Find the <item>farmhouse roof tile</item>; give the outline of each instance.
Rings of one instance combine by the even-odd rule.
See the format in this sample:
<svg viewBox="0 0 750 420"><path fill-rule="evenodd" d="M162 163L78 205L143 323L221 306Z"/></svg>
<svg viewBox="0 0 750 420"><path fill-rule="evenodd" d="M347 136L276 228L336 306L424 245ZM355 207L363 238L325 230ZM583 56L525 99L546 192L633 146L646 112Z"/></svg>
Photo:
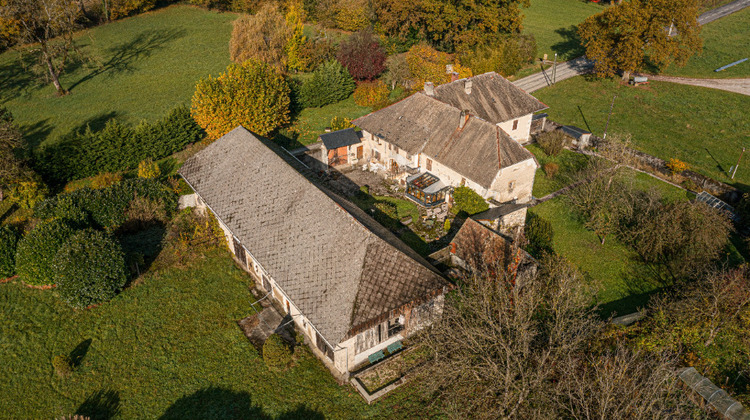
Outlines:
<svg viewBox="0 0 750 420"><path fill-rule="evenodd" d="M328 341L334 345L346 339L358 325L416 300L441 292L449 284L431 265L357 207L331 192L316 185L306 178L270 147L267 141L261 139L240 126L188 160L179 172L219 218L279 285L292 301Z"/></svg>

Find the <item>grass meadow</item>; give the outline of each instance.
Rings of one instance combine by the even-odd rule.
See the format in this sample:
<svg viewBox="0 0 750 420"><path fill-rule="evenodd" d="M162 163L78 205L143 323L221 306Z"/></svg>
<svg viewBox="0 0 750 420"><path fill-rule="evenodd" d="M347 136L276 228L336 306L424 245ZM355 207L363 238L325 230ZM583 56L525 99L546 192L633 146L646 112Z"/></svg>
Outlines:
<svg viewBox="0 0 750 420"><path fill-rule="evenodd" d="M720 72L713 71L718 68L744 58L750 58L750 17L750 7L702 26L701 35L704 41L703 51L691 58L685 67L670 66L662 74L685 77L706 78L743 78L750 77L750 60Z"/></svg>
<svg viewBox="0 0 750 420"><path fill-rule="evenodd" d="M632 147L666 160L674 158L687 162L693 170L720 181L731 184L745 191L750 191L750 161L745 159L738 169L735 180L731 180L728 174L730 167L735 165L743 147L750 146L750 122L745 111L750 107L750 97L738 94L711 89L660 82L654 82L636 88L620 84L618 80L602 80L591 77L576 77L535 92L535 96L551 108L546 111L552 120L562 124L579 126L601 136L604 130L613 95L617 95L609 125L609 135L618 134L632 135Z"/></svg>
<svg viewBox="0 0 750 420"><path fill-rule="evenodd" d="M93 419L130 418L171 419L201 418L224 419L296 419L413 418L413 393L408 386L369 407L350 386L339 386L325 367L306 350L295 366L282 373L271 372L237 325L237 321L252 314L249 276L237 267L226 252L213 250L183 267L173 267L146 274L114 299L98 307L83 311L74 311L56 297L55 291L30 289L16 282L0 284L0 371L2 418L55 418L74 413L89 416ZM51 359L59 354L70 355L77 367L68 377L58 377L51 364Z"/></svg>

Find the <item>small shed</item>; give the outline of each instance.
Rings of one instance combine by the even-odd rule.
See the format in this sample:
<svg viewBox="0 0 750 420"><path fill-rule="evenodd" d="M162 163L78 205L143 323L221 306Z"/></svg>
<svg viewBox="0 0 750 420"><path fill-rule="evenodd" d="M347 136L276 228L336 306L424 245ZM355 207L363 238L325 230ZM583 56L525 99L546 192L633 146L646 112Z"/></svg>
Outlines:
<svg viewBox="0 0 750 420"><path fill-rule="evenodd" d="M322 156L327 156L328 165L332 167L355 163L364 158L364 150L361 139L359 135L353 127L328 133L322 134L319 138L323 145L322 152ZM351 148L356 146L353 153Z"/></svg>
<svg viewBox="0 0 750 420"><path fill-rule="evenodd" d="M588 131L578 127L567 125L561 127L561 130L567 135L573 138L575 145L580 148L587 148L590 144L590 138L592 133Z"/></svg>

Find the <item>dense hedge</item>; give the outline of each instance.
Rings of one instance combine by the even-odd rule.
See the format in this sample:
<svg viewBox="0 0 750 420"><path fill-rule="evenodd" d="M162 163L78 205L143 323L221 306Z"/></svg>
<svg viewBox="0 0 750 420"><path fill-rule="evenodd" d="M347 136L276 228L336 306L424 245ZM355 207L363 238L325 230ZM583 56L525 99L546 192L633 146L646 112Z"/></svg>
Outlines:
<svg viewBox="0 0 750 420"><path fill-rule="evenodd" d="M86 229L78 232L71 236L57 252L54 259L55 280L60 297L72 307L80 309L109 300L117 294L125 285L127 278L124 255L120 245L111 237L103 232L91 229Z"/></svg>
<svg viewBox="0 0 750 420"><path fill-rule="evenodd" d="M15 255L19 238L17 230L10 226L0 227L0 279L10 277L15 274Z"/></svg>
<svg viewBox="0 0 750 420"><path fill-rule="evenodd" d="M89 128L79 132L74 132L62 137L54 145L44 148L36 157L36 167L49 181L60 182L88 177L104 172L115 172L136 168L141 160L146 159L158 160L183 149L186 145L201 140L203 132L193 119L187 106L181 106L171 111L165 119L152 123L142 123L134 128L111 119L101 131L95 132Z"/></svg>
<svg viewBox="0 0 750 420"><path fill-rule="evenodd" d="M529 253L536 258L540 258L546 253L554 253L553 246L553 235L554 233L552 225L549 221L533 213L527 213L527 218L525 226L525 234L528 244L526 248Z"/></svg>
<svg viewBox="0 0 750 420"><path fill-rule="evenodd" d="M177 196L173 191L160 182L149 179L130 179L103 189L83 188L67 194L62 194L43 201L35 209L34 216L43 220L56 218L67 220L70 224L80 227L92 226L110 231L114 231L122 225L127 219L126 211L136 197L141 197L162 204L168 215L175 211L177 203Z"/></svg>
<svg viewBox="0 0 750 420"><path fill-rule="evenodd" d="M40 223L19 241L16 256L16 269L23 282L32 285L41 286L54 284L55 279L55 271L53 264L57 252L70 236L74 234L74 230L66 220L55 219L50 221Z"/></svg>
<svg viewBox="0 0 750 420"><path fill-rule="evenodd" d="M314 71L312 76L303 83L300 90L300 101L303 106L308 107L320 107L341 101L349 97L354 91L356 84L354 80L347 70L337 61L333 60L322 64Z"/></svg>
<svg viewBox="0 0 750 420"><path fill-rule="evenodd" d="M464 212L470 215L476 214L488 210L489 206L483 198L471 188L465 186L455 187L453 192L454 206L454 212L457 213Z"/></svg>

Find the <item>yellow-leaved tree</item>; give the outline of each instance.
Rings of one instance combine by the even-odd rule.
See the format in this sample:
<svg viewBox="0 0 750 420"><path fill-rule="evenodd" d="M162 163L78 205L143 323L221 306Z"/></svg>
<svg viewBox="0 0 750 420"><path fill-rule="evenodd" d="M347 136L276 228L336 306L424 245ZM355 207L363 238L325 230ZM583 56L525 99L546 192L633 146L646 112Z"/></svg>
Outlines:
<svg viewBox="0 0 750 420"><path fill-rule="evenodd" d="M211 139L216 139L240 125L259 135L266 136L289 121L290 89L282 74L268 64L255 60L249 60L240 65L231 64L224 73L215 78L210 76L199 81L192 99L191 113L196 121L206 132Z"/></svg>
<svg viewBox="0 0 750 420"><path fill-rule="evenodd" d="M458 73L459 78L463 78L472 76L472 72L470 68L454 63L451 55L436 50L425 43L423 43L412 46L406 54L406 61L412 77L412 86L416 89L420 89L427 81L432 82L437 85L450 82L451 78L451 74L447 71L447 65L452 63L452 71Z"/></svg>
<svg viewBox="0 0 750 420"><path fill-rule="evenodd" d="M287 66L289 70L300 71L304 71L307 66L307 60L301 51L306 42L306 38L303 34L304 28L301 15L301 7L296 4L291 4L286 15L286 23L292 29L291 34L286 44Z"/></svg>

